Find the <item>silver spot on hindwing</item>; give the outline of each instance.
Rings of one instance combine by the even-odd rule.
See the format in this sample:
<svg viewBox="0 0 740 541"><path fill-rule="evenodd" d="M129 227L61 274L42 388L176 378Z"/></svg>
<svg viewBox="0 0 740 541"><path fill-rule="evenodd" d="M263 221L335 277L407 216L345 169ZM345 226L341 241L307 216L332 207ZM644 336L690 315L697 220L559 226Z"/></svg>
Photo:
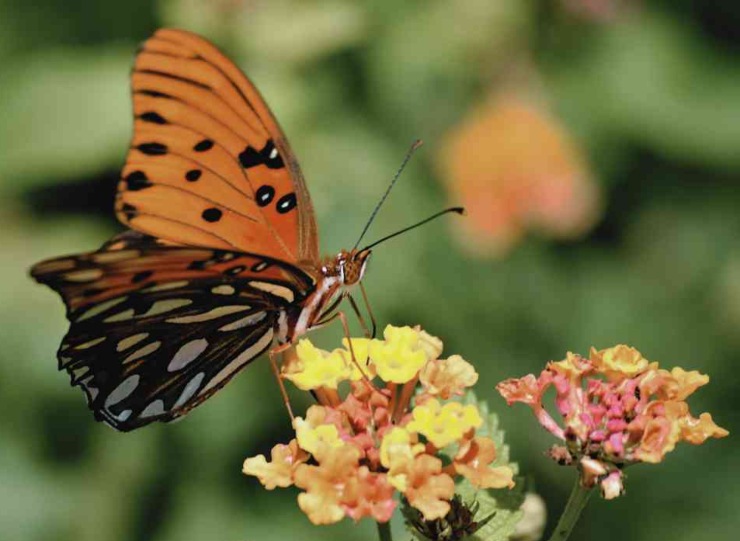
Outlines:
<svg viewBox="0 0 740 541"><path fill-rule="evenodd" d="M173 409L178 409L188 402L195 394L197 392L205 377L205 372L199 372L185 386L180 396L174 404Z"/></svg>
<svg viewBox="0 0 740 541"><path fill-rule="evenodd" d="M129 362L140 359L159 349L162 343L161 341L156 341L146 345L132 353L127 357L123 360L123 364L129 363Z"/></svg>
<svg viewBox="0 0 740 541"><path fill-rule="evenodd" d="M94 269L87 269L66 273L63 277L65 280L73 282L87 282L95 280L101 278L104 274L102 269L92 268Z"/></svg>
<svg viewBox="0 0 740 541"><path fill-rule="evenodd" d="M205 351L208 346L208 341L203 338L190 341L181 346L167 366L167 371L172 372L177 371L183 368L196 359L199 355Z"/></svg>
<svg viewBox="0 0 740 541"><path fill-rule="evenodd" d="M266 312L258 312L250 315L223 326L218 329L220 331L231 331L240 329L254 324L262 320L266 317Z"/></svg>
<svg viewBox="0 0 740 541"><path fill-rule="evenodd" d="M184 281L180 281L164 283L157 285L152 286L145 289L142 291L151 292L163 291L181 288L187 285L190 282L186 280Z"/></svg>
<svg viewBox="0 0 740 541"><path fill-rule="evenodd" d="M116 262L137 257L140 253L136 250L115 250L111 251L103 252L92 255L92 259L98 263L109 263Z"/></svg>
<svg viewBox="0 0 740 541"><path fill-rule="evenodd" d="M105 408L109 408L125 399L135 390L139 383L140 377L138 374L133 374L124 380L109 394L104 403Z"/></svg>
<svg viewBox="0 0 740 541"><path fill-rule="evenodd" d="M144 418L149 417L160 415L165 413L163 400L159 399L154 401L147 405L144 409L139 415L140 418Z"/></svg>
<svg viewBox="0 0 740 541"><path fill-rule="evenodd" d="M294 292L289 288L281 285L268 282L258 281L251 281L247 283L251 287L271 294L281 298L291 304L294 300Z"/></svg>
<svg viewBox="0 0 740 541"><path fill-rule="evenodd" d="M236 290L232 285L222 284L211 289L212 294L225 295L230 295L234 294Z"/></svg>
<svg viewBox="0 0 740 541"><path fill-rule="evenodd" d="M110 308L125 301L127 298L127 296L121 296L123 297L118 297L97 304L92 307L84 312L76 321L79 322L89 319L95 316L100 314Z"/></svg>
<svg viewBox="0 0 740 541"><path fill-rule="evenodd" d="M184 316L169 319L165 320L169 323L176 323L180 324L204 322L221 317L226 315L243 311L249 310L252 308L247 305L231 305L227 306L221 306L202 313Z"/></svg>
<svg viewBox="0 0 740 541"><path fill-rule="evenodd" d="M74 347L75 350L82 350L90 348L103 342L108 338L104 336L89 341Z"/></svg>
<svg viewBox="0 0 740 541"><path fill-rule="evenodd" d="M145 339L149 336L149 333L138 333L122 339L117 344L116 349L119 353L131 347Z"/></svg>
<svg viewBox="0 0 740 541"><path fill-rule="evenodd" d="M147 312L136 316L134 309L129 309L111 316L105 319L104 322L114 322L125 321L131 319L138 319L162 314L188 305L194 302L190 299L167 299L154 302Z"/></svg>
<svg viewBox="0 0 740 541"><path fill-rule="evenodd" d="M216 374L200 392L201 395L216 387L229 377L239 370L243 366L267 348L271 344L274 334L273 329L269 328L266 333L229 363Z"/></svg>

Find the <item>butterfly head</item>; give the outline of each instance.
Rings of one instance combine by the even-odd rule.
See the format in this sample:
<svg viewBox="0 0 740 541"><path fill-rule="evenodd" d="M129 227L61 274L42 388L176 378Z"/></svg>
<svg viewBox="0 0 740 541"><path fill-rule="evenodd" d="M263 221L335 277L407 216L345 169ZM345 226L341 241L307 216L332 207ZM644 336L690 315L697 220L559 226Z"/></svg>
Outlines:
<svg viewBox="0 0 740 541"><path fill-rule="evenodd" d="M351 286L356 284L362 280L367 263L368 258L371 253L370 249L354 249L349 251L345 250L340 251L336 256L324 265L322 270L326 276L336 277L343 286Z"/></svg>

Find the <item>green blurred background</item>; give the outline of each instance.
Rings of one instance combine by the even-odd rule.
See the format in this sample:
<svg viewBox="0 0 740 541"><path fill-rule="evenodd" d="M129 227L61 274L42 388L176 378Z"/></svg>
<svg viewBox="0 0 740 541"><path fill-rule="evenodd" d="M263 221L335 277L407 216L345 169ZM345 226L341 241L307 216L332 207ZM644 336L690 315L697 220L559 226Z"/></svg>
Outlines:
<svg viewBox="0 0 740 541"><path fill-rule="evenodd" d="M266 362L257 362L182 422L121 434L93 421L81 395L56 368L55 351L66 328L61 300L26 276L29 265L43 258L93 249L121 228L112 218L112 197L132 129L127 75L138 43L164 24L195 30L221 45L257 83L284 127L303 166L316 207L325 254L351 246L411 141L418 136L426 140L370 231L370 241L458 200L471 179L447 177L445 164L463 119L476 119L475 109L503 88L546 113L546 123L569 142L579 176L595 195L590 217L578 231L561 234L548 227L535 228L503 250L470 250L467 240L495 246L495 233L476 228L475 215L461 231L450 217L376 249L365 281L381 323L419 324L444 339L447 353L461 353L480 370L479 394L501 413L513 456L547 502L551 520L559 514L575 472L555 465L542 455L552 442L523 407L508 409L492 389L503 378L540 370L546 360L560 358L567 352L628 342L653 360L708 372L713 381L692 399L692 412L710 411L732 437L696 448L685 445L669 455L664 465L628 469L627 495L611 503L595 499L576 528L575 539L731 539L740 531L737 449L740 317L740 3L724 0L435 0L402 2L185 0L111 2L102 0L0 0L0 239L2 263L0 326L0 538L11 540L159 540L376 538L371 522L316 528L298 511L293 490L268 492L240 473L242 460L289 438L289 424ZM531 162L540 142L525 137L517 156L502 157L510 170ZM472 152L485 154L514 127L499 122L490 142L474 136ZM505 176L489 176L494 186L516 183L528 169ZM331 328L312 337L330 349L340 334ZM480 166L469 173L477 183L489 178ZM496 202L496 190L477 203ZM409 538L396 523L398 539Z"/></svg>

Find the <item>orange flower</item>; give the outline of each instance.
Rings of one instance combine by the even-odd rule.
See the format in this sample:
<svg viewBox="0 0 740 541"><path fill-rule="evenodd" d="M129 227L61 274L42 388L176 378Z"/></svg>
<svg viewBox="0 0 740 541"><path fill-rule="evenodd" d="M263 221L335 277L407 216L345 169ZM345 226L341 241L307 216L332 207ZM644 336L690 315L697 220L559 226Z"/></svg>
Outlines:
<svg viewBox="0 0 740 541"><path fill-rule="evenodd" d="M465 243L474 253L495 255L504 253L520 240L527 229L534 228L556 238L571 238L584 234L595 221L598 204L597 190L580 152L559 120L522 93L510 92L495 96L479 107L460 125L451 131L441 153L443 175L449 186L451 199L466 207L468 218L459 222Z"/></svg>
<svg viewBox="0 0 740 541"><path fill-rule="evenodd" d="M453 463L454 470L465 477L477 488L510 488L514 487L513 474L511 468L505 466L495 467L490 467L496 457L495 443L489 438L477 436L463 443L455 457Z"/></svg>
<svg viewBox="0 0 740 541"><path fill-rule="evenodd" d="M465 388L473 386L478 381L478 375L473 366L458 355L453 355L447 359L428 362L420 371L419 378L425 393L445 399L449 399L452 395L462 395Z"/></svg>
<svg viewBox="0 0 740 541"><path fill-rule="evenodd" d="M308 460L309 455L299 447L297 442L294 438L287 444L279 444L274 446L271 452L271 462L267 462L264 454L244 460L243 469L244 474L256 476L266 489L272 490L276 487L287 487L293 484L293 476L297 467Z"/></svg>
<svg viewBox="0 0 740 541"><path fill-rule="evenodd" d="M348 482L357 475L361 453L355 446L345 445L340 447L334 447L327 450L324 460L318 466L302 464L296 469L294 476L295 485L307 491L298 496L298 505L314 524L329 524L337 522L345 516L345 510L342 504L343 491Z"/></svg>
<svg viewBox="0 0 740 541"><path fill-rule="evenodd" d="M453 497L455 488L453 479L448 475L442 472L442 461L436 457L424 454L416 457L410 465L408 473L408 485L404 493L410 504L421 512L426 520L432 520L444 517L450 509L449 500Z"/></svg>

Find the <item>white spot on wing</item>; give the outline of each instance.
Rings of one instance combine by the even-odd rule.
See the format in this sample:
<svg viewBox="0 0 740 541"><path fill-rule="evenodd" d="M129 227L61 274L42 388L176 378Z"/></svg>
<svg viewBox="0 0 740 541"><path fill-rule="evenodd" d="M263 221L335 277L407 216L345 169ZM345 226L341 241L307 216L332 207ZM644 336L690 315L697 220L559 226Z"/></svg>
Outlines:
<svg viewBox="0 0 740 541"><path fill-rule="evenodd" d="M108 317L108 318L104 319L104 323L112 322L125 321L133 318L135 313L133 308L131 308Z"/></svg>
<svg viewBox="0 0 740 541"><path fill-rule="evenodd" d="M105 341L107 337L103 336L89 341L79 345L75 346L74 350L82 350L90 348Z"/></svg>
<svg viewBox="0 0 740 541"><path fill-rule="evenodd" d="M231 305L218 307L204 313L184 316L169 319L165 320L170 323L177 323L181 324L192 323L197 323L211 320L226 315L243 311L249 310L252 308L247 305Z"/></svg>
<svg viewBox="0 0 740 541"><path fill-rule="evenodd" d="M133 258L138 256L139 252L136 250L116 250L112 251L104 252L96 254L92 257L95 262L100 263L110 263L124 260Z"/></svg>
<svg viewBox="0 0 740 541"><path fill-rule="evenodd" d="M220 331L231 331L240 329L254 324L262 320L266 317L266 312L258 312L250 315L233 322L223 326L218 329Z"/></svg>
<svg viewBox="0 0 740 541"><path fill-rule="evenodd" d="M282 298L291 304L294 300L294 292L289 288L281 285L260 281L250 281L248 283L251 287L271 294Z"/></svg>
<svg viewBox="0 0 740 541"><path fill-rule="evenodd" d="M234 359L217 373L200 392L201 395L216 387L222 382L263 351L270 345L273 339L273 330L270 328L265 334L248 348L241 353Z"/></svg>
<svg viewBox="0 0 740 541"><path fill-rule="evenodd" d="M164 283L146 288L144 291L151 292L164 291L168 290L181 288L187 285L190 282L186 280L184 281L180 281L174 282Z"/></svg>
<svg viewBox="0 0 740 541"><path fill-rule="evenodd" d="M201 338L186 343L177 351L167 367L168 372L174 372L183 368L198 357L208 346L208 340Z"/></svg>
<svg viewBox="0 0 740 541"><path fill-rule="evenodd" d="M134 374L122 381L107 397L104 404L105 408L109 408L125 399L135 390L139 383L140 377L138 374Z"/></svg>
<svg viewBox="0 0 740 541"><path fill-rule="evenodd" d="M70 272L64 275L64 279L68 281L75 282L86 282L95 280L103 276L103 272L101 269L93 268Z"/></svg>
<svg viewBox="0 0 740 541"><path fill-rule="evenodd" d="M160 415L165 413L164 408L164 402L160 399L154 401L147 405L144 409L139 415L140 418L144 418L149 417Z"/></svg>
<svg viewBox="0 0 740 541"><path fill-rule="evenodd" d="M155 341L144 346L131 354L123 360L123 364L129 363L129 362L140 359L152 353L158 349L161 345L161 341Z"/></svg>
<svg viewBox="0 0 740 541"><path fill-rule="evenodd" d="M192 299L168 299L164 300L156 301L147 312L139 317L147 317L164 313L186 306L192 303Z"/></svg>
<svg viewBox="0 0 740 541"><path fill-rule="evenodd" d="M113 418L120 422L124 422L130 417L132 413L132 409L128 409L121 412L121 413L117 415L113 415Z"/></svg>
<svg viewBox="0 0 740 541"><path fill-rule="evenodd" d="M230 285L224 284L215 287L211 289L212 294L225 295L231 295L235 293L235 288Z"/></svg>
<svg viewBox="0 0 740 541"><path fill-rule="evenodd" d="M180 396L173 406L173 409L177 409L181 407L189 400L194 396L201 384L205 376L205 372L199 372L190 380L184 388Z"/></svg>
<svg viewBox="0 0 740 541"><path fill-rule="evenodd" d="M125 301L127 297L123 296L121 297L117 297L113 299L108 300L95 305L83 313L77 320L78 322L86 320L100 314L106 310L112 307Z"/></svg>
<svg viewBox="0 0 740 541"><path fill-rule="evenodd" d="M104 322L114 322L125 321L129 319L138 319L162 314L188 305L192 303L192 299L168 299L154 302L148 311L139 315L135 315L134 309L129 309L111 316L105 319Z"/></svg>
<svg viewBox="0 0 740 541"><path fill-rule="evenodd" d="M138 333L122 339L117 344L116 349L119 353L129 348L145 339L149 336L149 333Z"/></svg>

